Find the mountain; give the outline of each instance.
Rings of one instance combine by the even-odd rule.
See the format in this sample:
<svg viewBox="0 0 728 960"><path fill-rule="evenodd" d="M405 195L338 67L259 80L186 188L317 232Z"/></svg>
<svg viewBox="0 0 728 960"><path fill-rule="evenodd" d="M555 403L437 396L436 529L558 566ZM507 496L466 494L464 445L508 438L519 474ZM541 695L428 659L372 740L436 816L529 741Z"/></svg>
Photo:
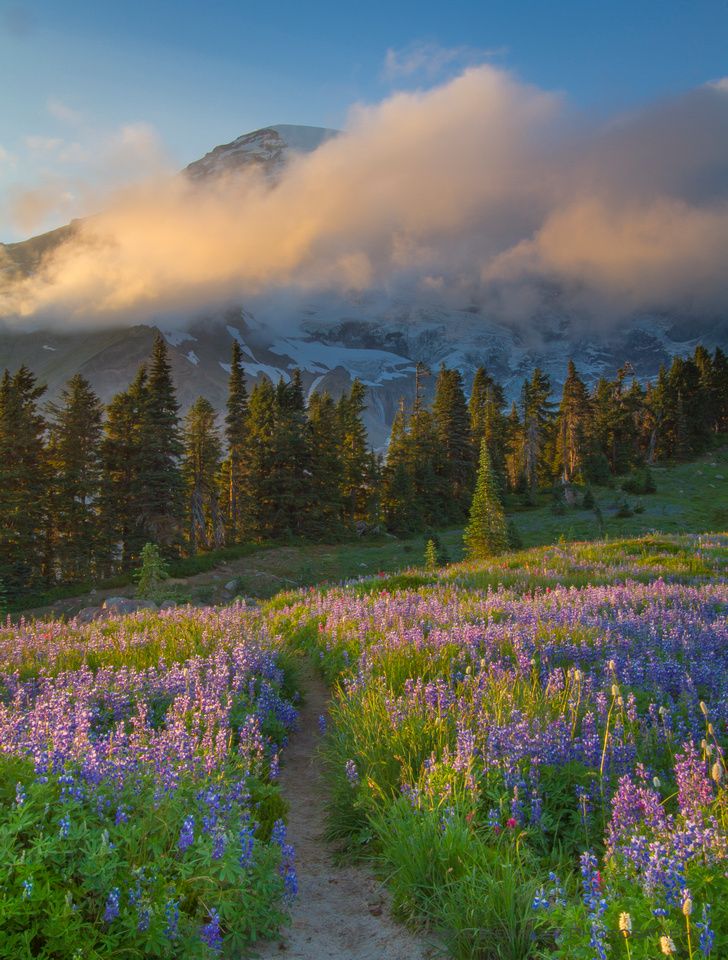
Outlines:
<svg viewBox="0 0 728 960"><path fill-rule="evenodd" d="M156 328L161 330L167 340L183 411L202 393L220 410L224 405L232 339L240 341L249 383L262 376L288 378L294 366L302 370L305 389L341 393L356 376L368 386L369 402L366 419L372 442L382 448L401 396L413 396L415 363L424 362L432 371L430 390L440 363L463 370L467 384L481 363L504 384L509 399L517 399L521 383L537 363L549 374L558 391L570 356L588 382L612 373L627 360L642 378L652 377L673 355L690 352L699 341L710 347L728 344L728 324L708 318L661 315L628 317L620 326L594 332L559 307L558 294L550 290L539 313L527 327L518 328L486 314L472 304L446 306L436 300L415 302L382 292L359 295L322 293L292 302L269 297L222 311L134 326L94 331L24 330L0 320L0 369L26 363L48 386L48 399L56 398L68 378L80 371L105 401L127 385L148 354ZM248 167L258 168L273 182L294 154L309 152L336 135L336 131L314 127L278 125L249 133L216 148L187 167L183 174L197 180L224 175ZM20 243L0 244L0 285L33 273L46 255L74 234L73 224Z"/></svg>
<svg viewBox="0 0 728 960"><path fill-rule="evenodd" d="M198 180L233 172L243 168L260 167L267 176L273 177L283 169L293 153L310 153L339 132L334 130L310 126L276 125L245 134L230 143L216 147L199 160L188 165L184 172L194 180Z"/></svg>

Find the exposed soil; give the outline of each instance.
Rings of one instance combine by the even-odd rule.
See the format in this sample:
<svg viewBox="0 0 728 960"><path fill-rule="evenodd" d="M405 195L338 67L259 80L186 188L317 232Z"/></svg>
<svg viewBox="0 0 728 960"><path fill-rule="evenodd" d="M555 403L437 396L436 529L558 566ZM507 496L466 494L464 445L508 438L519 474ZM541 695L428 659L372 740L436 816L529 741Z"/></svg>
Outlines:
<svg viewBox="0 0 728 960"><path fill-rule="evenodd" d="M265 945L256 955L265 960L275 957L287 957L299 960L431 960L442 955L436 948L394 921L390 914L386 889L362 866L336 866L330 849L322 838L324 830L325 791L316 754L320 736L317 718L326 712L328 693L323 682L311 673L303 678L303 692L306 699L300 715L300 727L286 751L281 777L282 791L290 806L288 835L295 848L300 893L293 908L291 925L280 938Z"/></svg>

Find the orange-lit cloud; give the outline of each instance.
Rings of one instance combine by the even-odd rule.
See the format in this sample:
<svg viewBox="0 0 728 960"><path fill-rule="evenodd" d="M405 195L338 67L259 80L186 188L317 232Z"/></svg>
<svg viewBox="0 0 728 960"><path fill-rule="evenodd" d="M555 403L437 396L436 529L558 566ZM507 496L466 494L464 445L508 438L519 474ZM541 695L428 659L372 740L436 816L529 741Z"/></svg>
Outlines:
<svg viewBox="0 0 728 960"><path fill-rule="evenodd" d="M195 183L182 176L159 175L109 197L103 212L83 222L76 238L62 247L37 274L0 301L0 313L67 323L117 323L169 311L191 315L195 310L280 289L406 289L413 295L477 299L488 309L525 321L543 283L559 284L573 309L609 314L642 309L695 308L714 310L728 303L724 264L728 226L728 94L716 84L594 129L572 115L561 98L529 86L490 66L480 66L437 88L425 92L396 94L377 106L353 108L345 132L308 155L296 157L274 185L253 172Z"/></svg>

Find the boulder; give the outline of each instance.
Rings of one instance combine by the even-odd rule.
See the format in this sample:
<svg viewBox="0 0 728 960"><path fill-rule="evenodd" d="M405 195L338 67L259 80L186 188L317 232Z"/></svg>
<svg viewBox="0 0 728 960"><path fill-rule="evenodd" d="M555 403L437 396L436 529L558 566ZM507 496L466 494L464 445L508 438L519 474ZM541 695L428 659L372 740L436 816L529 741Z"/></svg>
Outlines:
<svg viewBox="0 0 728 960"><path fill-rule="evenodd" d="M158 610L159 608L157 603L153 601L149 600L137 600L134 601L137 605L136 609L139 610L143 609L154 610Z"/></svg>
<svg viewBox="0 0 728 960"><path fill-rule="evenodd" d="M129 598L125 597L117 596L108 597L103 601L102 606L105 610L116 606L117 604L127 602Z"/></svg>
<svg viewBox="0 0 728 960"><path fill-rule="evenodd" d="M143 609L147 609L154 610L158 609L157 604L150 600L139 600L123 597L110 597L105 600L103 604L103 609L109 613L119 615L124 615L133 613Z"/></svg>
<svg viewBox="0 0 728 960"><path fill-rule="evenodd" d="M225 584L224 589L228 592L234 594L238 587L238 579L233 579Z"/></svg>
<svg viewBox="0 0 728 960"><path fill-rule="evenodd" d="M177 607L177 602L171 599L167 599L162 602L160 606L160 610L173 609Z"/></svg>
<svg viewBox="0 0 728 960"><path fill-rule="evenodd" d="M76 621L80 624L88 624L104 617L104 612L99 606L87 606L78 611L75 617Z"/></svg>

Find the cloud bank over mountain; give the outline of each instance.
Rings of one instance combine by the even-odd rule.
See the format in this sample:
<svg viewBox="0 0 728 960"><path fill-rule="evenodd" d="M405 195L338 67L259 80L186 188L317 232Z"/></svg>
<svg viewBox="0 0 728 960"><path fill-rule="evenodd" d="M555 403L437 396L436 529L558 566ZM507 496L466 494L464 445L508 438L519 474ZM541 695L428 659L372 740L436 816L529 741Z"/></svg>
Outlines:
<svg viewBox="0 0 728 960"><path fill-rule="evenodd" d="M228 302L290 292L383 290L395 296L477 307L515 323L528 323L548 290L558 290L560 307L602 324L640 310L671 310L712 315L728 308L728 91L723 80L627 115L594 122L576 114L562 97L530 86L504 71L485 64L431 90L396 94L376 106L354 106L344 131L309 153L295 156L272 182L262 169L248 168L217 177L157 176L107 196L102 211L79 223L72 236L43 261L36 273L0 293L0 315L14 316L21 325L118 325L168 313L189 314Z"/></svg>

